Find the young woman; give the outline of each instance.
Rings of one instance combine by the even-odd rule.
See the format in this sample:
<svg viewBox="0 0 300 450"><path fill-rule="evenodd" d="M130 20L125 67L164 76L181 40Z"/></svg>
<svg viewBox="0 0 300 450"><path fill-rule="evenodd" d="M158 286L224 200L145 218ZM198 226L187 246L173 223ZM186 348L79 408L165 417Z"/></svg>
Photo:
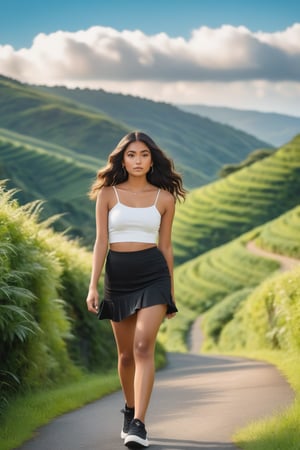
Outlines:
<svg viewBox="0 0 300 450"><path fill-rule="evenodd" d="M178 312L174 302L173 281L173 257L171 239L171 232L176 200L185 199L185 193L180 175L175 172L173 163L147 134L140 132L132 132L123 138L109 157L107 166L99 171L90 192L90 197L96 200L96 238L93 255L93 265L89 290L86 302L89 311L98 315L99 319L110 319L118 351L118 371L125 401L124 414L124 423L121 435L127 448L149 447L144 421L153 386L155 369L154 356L156 338L160 325L165 317L171 318ZM105 262L104 298L99 305L97 285Z"/></svg>

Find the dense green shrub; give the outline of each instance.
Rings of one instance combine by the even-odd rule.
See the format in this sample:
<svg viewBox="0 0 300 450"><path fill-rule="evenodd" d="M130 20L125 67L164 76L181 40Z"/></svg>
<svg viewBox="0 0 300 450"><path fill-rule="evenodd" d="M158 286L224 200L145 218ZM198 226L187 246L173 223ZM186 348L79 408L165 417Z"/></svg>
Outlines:
<svg viewBox="0 0 300 450"><path fill-rule="evenodd" d="M235 314L252 291L253 289L248 288L244 288L233 293L224 298L221 302L215 305L204 315L202 323L202 329L206 337L204 345L204 349L209 349L211 345L217 344L221 332L225 325L232 320Z"/></svg>
<svg viewBox="0 0 300 450"><path fill-rule="evenodd" d="M8 393L10 387L24 390L76 378L82 373L78 367L89 369L107 369L115 363L116 354L114 340L109 324L98 321L96 317L87 311L85 300L88 288L91 266L91 253L83 249L75 241L69 241L64 235L54 233L47 223L38 223L40 203L20 207L13 197L14 191L7 192L2 185L0 192L0 350L1 366L0 383Z"/></svg>
<svg viewBox="0 0 300 450"><path fill-rule="evenodd" d="M54 381L70 375L73 371L73 365L68 355L65 339L70 334L70 327L57 291L61 268L51 248L47 247L39 236L39 227L36 222L34 214L24 208L19 208L15 201L10 201L10 194L1 192L0 203L0 235L2 246L1 271L1 307L3 311L1 315L1 361L5 361L3 369L13 374L20 380L22 388L39 385L50 380Z"/></svg>
<svg viewBox="0 0 300 450"><path fill-rule="evenodd" d="M243 168L251 165L258 161L263 159L273 154L275 150L269 149L257 149L250 153L247 158L239 163L235 164L225 164L221 169L219 172L219 176L220 178L224 178L231 174L240 170Z"/></svg>
<svg viewBox="0 0 300 450"><path fill-rule="evenodd" d="M251 253L245 248L246 238L252 239L249 233L241 238L215 249L189 261L176 268L174 272L175 276L175 286L176 296L178 300L187 307L192 309L200 313L207 310L222 300L228 295L247 287L255 287L280 266L278 262L268 259L264 259Z"/></svg>
<svg viewBox="0 0 300 450"><path fill-rule="evenodd" d="M275 349L287 352L292 352L299 353L300 347L300 274L300 266L288 272L271 277L255 289L238 311L233 320L225 326L220 336L219 345L221 349L228 350L244 348L251 350L268 349Z"/></svg>

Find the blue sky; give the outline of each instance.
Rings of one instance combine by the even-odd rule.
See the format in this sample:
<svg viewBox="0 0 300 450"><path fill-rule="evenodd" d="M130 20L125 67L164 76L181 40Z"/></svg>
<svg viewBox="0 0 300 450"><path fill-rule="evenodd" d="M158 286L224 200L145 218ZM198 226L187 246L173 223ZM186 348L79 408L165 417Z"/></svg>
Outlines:
<svg viewBox="0 0 300 450"><path fill-rule="evenodd" d="M159 0L59 0L42 1L32 0L0 0L0 74L33 84L62 85L70 87L85 87L123 93L171 103L198 103L210 105L275 112L300 116L300 0L273 1L267 0Z"/></svg>
<svg viewBox="0 0 300 450"><path fill-rule="evenodd" d="M271 0L170 0L73 0L51 0L47 2L40 0L1 0L0 31L0 44L10 44L16 48L30 46L34 37L40 32L49 33L59 30L74 31L96 25L112 27L120 31L124 29L134 30L140 29L147 34L153 34L164 32L171 36L183 36L187 38L192 30L202 25L214 28L228 23L235 26L244 25L252 31L279 31L300 20L300 0L275 1Z"/></svg>

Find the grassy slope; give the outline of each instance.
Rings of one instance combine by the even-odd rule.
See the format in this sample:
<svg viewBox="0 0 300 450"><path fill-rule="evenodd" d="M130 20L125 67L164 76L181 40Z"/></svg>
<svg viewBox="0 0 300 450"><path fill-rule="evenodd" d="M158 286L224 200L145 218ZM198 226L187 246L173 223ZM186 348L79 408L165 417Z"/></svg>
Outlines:
<svg viewBox="0 0 300 450"><path fill-rule="evenodd" d="M299 201L300 191L300 135L289 143L278 150L272 155L223 179L210 184L204 187L191 191L185 203L177 207L173 234L174 250L177 263L185 261L233 239L249 230L274 218L297 205Z"/></svg>
<svg viewBox="0 0 300 450"><path fill-rule="evenodd" d="M190 187L201 185L215 178L218 171L224 163L235 162L241 160L252 150L270 145L242 132L206 119L201 118L196 115L186 113L171 105L164 103L160 103L127 95L110 94L101 90L96 91L85 89L68 89L61 87L54 88L41 88L45 91L57 94L89 106L94 111L101 111L119 121L126 124L134 129L141 129L152 135L162 147L166 149L175 161L177 166L185 175L185 184Z"/></svg>
<svg viewBox="0 0 300 450"><path fill-rule="evenodd" d="M263 228L256 240L257 244L264 249L280 254L298 258L300 259L300 207L298 206L286 214L271 222Z"/></svg>
<svg viewBox="0 0 300 450"><path fill-rule="evenodd" d="M253 229L256 224L263 223L298 203L300 187L299 169L300 169L299 137L270 157L217 182L194 191L185 204L178 208L174 225L175 252L184 249L188 261L178 266L175 271L175 285L176 297L180 305L181 315L172 322L169 332L176 335L175 339L166 339L163 331L162 342L172 342L172 350L184 350L186 334L191 323L197 315L218 303L231 294L237 293L238 297L230 300L233 304L239 302L239 298L245 298L244 288L251 290L278 268L278 262L262 259L246 250L245 245L247 241L256 237L258 229ZM288 232L281 223L281 243L286 249L288 241L292 250L295 251L295 241L298 237L298 211L293 212L294 221ZM265 236L275 226L270 223L263 229L261 236ZM218 247L219 241L228 243ZM234 236L240 236L233 241L229 240ZM278 252L278 238L275 245ZM251 230L242 234L245 229ZM279 234L273 231L272 236ZM202 246L199 251L199 241Z"/></svg>
<svg viewBox="0 0 300 450"><path fill-rule="evenodd" d="M108 151L114 147L116 143L129 129L109 118L104 114L84 110L81 105L44 93L36 91L25 85L0 77L0 93L1 97L0 110L1 126L6 129L53 143L84 154L106 160Z"/></svg>
<svg viewBox="0 0 300 450"><path fill-rule="evenodd" d="M65 147L40 139L29 136L25 134L18 133L4 128L0 128L0 138L3 140L8 140L17 143L21 145L32 147L49 152L49 154L54 154L55 156L59 156L63 157L68 160L72 160L77 163L83 164L84 166L88 167L95 172L95 168L102 164L106 164L106 159L102 159L102 160L97 157L90 156L85 154L81 154L69 148Z"/></svg>

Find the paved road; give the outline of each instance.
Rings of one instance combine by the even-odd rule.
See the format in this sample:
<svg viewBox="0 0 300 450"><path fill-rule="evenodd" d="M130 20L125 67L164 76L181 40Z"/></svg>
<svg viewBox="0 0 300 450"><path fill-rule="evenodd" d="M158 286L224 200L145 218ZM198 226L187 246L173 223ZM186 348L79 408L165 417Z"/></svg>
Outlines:
<svg viewBox="0 0 300 450"><path fill-rule="evenodd" d="M152 450L236 450L230 439L235 430L255 419L264 417L290 404L294 398L293 393L276 369L266 363L238 358L219 356L205 356L191 353L189 354L170 354L168 367L157 373L155 385L147 419L147 426ZM122 416L119 411L123 404L121 392L117 392L71 413L65 414L39 430L34 438L21 447L22 450L111 450L125 449L120 434Z"/></svg>

